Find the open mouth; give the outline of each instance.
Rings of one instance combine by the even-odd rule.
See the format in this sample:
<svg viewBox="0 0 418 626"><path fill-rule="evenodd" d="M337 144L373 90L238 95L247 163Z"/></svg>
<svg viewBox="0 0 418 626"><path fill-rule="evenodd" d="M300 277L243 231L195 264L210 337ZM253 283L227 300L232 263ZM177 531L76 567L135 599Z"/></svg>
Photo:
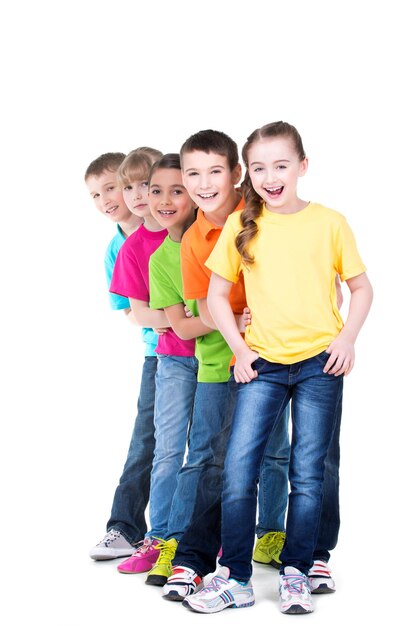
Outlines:
<svg viewBox="0 0 418 626"><path fill-rule="evenodd" d="M161 215L166 216L170 216L175 214L177 212L175 211L170 211L164 210L166 211L160 210L157 212Z"/></svg>
<svg viewBox="0 0 418 626"><path fill-rule="evenodd" d="M108 214L112 214L119 208L117 204L116 206L110 208L106 210L107 215Z"/></svg>
<svg viewBox="0 0 418 626"><path fill-rule="evenodd" d="M197 195L203 200L210 200L216 197L219 194L216 192L212 193L200 194Z"/></svg>
<svg viewBox="0 0 418 626"><path fill-rule="evenodd" d="M282 193L284 188L284 186L278 186L276 187L264 188L267 194L271 197L275 198L279 197Z"/></svg>

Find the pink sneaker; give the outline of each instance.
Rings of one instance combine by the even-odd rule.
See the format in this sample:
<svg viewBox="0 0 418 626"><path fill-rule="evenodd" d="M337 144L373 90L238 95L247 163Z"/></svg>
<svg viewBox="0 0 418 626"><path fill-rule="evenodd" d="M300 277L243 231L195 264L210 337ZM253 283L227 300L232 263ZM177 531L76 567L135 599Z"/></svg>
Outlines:
<svg viewBox="0 0 418 626"><path fill-rule="evenodd" d="M120 573L133 574L145 572L151 570L157 560L160 553L160 550L155 549L155 546L159 545L160 541L153 540L149 537L145 537L145 539L140 543L140 547L133 553L133 555L121 563L117 568Z"/></svg>

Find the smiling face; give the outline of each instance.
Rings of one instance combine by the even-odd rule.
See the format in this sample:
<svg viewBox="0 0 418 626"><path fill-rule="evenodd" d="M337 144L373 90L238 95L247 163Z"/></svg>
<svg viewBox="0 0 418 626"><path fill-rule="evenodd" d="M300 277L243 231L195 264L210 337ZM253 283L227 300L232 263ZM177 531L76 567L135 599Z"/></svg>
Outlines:
<svg viewBox="0 0 418 626"><path fill-rule="evenodd" d="M292 139L285 136L259 139L252 144L248 151L248 170L254 190L265 202L268 209L274 212L289 213L301 210L300 201L297 196L297 188L298 178L306 173L308 165L307 159L300 160Z"/></svg>
<svg viewBox="0 0 418 626"><path fill-rule="evenodd" d="M195 204L187 192L182 180L181 170L168 168L158 168L152 174L149 189L149 203L152 216L165 228L167 229L174 240L179 240L178 235L183 233L186 228L193 222L195 211Z"/></svg>
<svg viewBox="0 0 418 626"><path fill-rule="evenodd" d="M137 216L143 218L149 216L150 212L148 200L148 180L138 181L130 182L123 187L123 196L125 203L131 212Z"/></svg>
<svg viewBox="0 0 418 626"><path fill-rule="evenodd" d="M228 215L236 207L236 196L235 185L239 182L241 175L241 168L239 164L231 171L227 157L211 152L195 151L184 153L182 158L183 180L185 187L193 200L209 217L224 213Z"/></svg>
<svg viewBox="0 0 418 626"><path fill-rule="evenodd" d="M86 181L87 188L98 210L114 222L118 223L122 223L126 221L131 217L131 213L125 203L121 189L117 186L116 171L105 170L103 173L97 176L89 176Z"/></svg>

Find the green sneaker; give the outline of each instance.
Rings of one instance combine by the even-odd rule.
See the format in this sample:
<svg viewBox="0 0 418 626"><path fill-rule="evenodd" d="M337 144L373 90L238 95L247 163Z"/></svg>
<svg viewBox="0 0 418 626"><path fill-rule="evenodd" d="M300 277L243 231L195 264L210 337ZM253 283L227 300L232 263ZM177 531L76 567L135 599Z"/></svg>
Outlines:
<svg viewBox="0 0 418 626"><path fill-rule="evenodd" d="M253 555L253 559L255 562L273 566L275 569L280 569L281 562L279 557L283 547L285 539L285 532L269 532L262 536L261 538L257 539Z"/></svg>
<svg viewBox="0 0 418 626"><path fill-rule="evenodd" d="M178 544L177 540L174 537L166 541L162 540L160 543L154 547L160 551L159 556L153 568L149 572L145 582L150 585L163 586L166 584L167 580L172 574L172 561L175 555Z"/></svg>

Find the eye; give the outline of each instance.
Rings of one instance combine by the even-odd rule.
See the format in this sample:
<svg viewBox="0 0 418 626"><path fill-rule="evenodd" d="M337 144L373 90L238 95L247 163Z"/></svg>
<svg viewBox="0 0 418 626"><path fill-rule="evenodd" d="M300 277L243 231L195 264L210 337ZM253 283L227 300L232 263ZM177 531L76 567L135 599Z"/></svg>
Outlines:
<svg viewBox="0 0 418 626"><path fill-rule="evenodd" d="M261 171L262 171L263 168L259 166L257 168L256 166L253 170L253 172L257 173Z"/></svg>
<svg viewBox="0 0 418 626"><path fill-rule="evenodd" d="M189 171L188 176L192 177L190 176L195 176L199 174L196 172L190 172Z"/></svg>
<svg viewBox="0 0 418 626"><path fill-rule="evenodd" d="M109 186L107 189L107 191L110 191L114 190L115 187L113 186Z"/></svg>
<svg viewBox="0 0 418 626"><path fill-rule="evenodd" d="M96 193L92 195L93 199L95 199L99 197L99 195L100 194Z"/></svg>
<svg viewBox="0 0 418 626"><path fill-rule="evenodd" d="M173 192L174 195L181 195L183 194L183 190L181 189L174 189Z"/></svg>
<svg viewBox="0 0 418 626"><path fill-rule="evenodd" d="M153 189L152 191L151 189L151 193L152 195L156 195L160 194L160 190L158 189Z"/></svg>
<svg viewBox="0 0 418 626"><path fill-rule="evenodd" d="M124 190L132 190L132 186L130 185L128 185L124 187Z"/></svg>
<svg viewBox="0 0 418 626"><path fill-rule="evenodd" d="M143 181L141 184L142 187L147 188L148 188L148 183L147 181Z"/></svg>
<svg viewBox="0 0 418 626"><path fill-rule="evenodd" d="M221 173L221 170L219 169L215 169L210 173L215 174Z"/></svg>
<svg viewBox="0 0 418 626"><path fill-rule="evenodd" d="M287 169L287 166L285 165L279 165L278 168L279 169L283 170Z"/></svg>

